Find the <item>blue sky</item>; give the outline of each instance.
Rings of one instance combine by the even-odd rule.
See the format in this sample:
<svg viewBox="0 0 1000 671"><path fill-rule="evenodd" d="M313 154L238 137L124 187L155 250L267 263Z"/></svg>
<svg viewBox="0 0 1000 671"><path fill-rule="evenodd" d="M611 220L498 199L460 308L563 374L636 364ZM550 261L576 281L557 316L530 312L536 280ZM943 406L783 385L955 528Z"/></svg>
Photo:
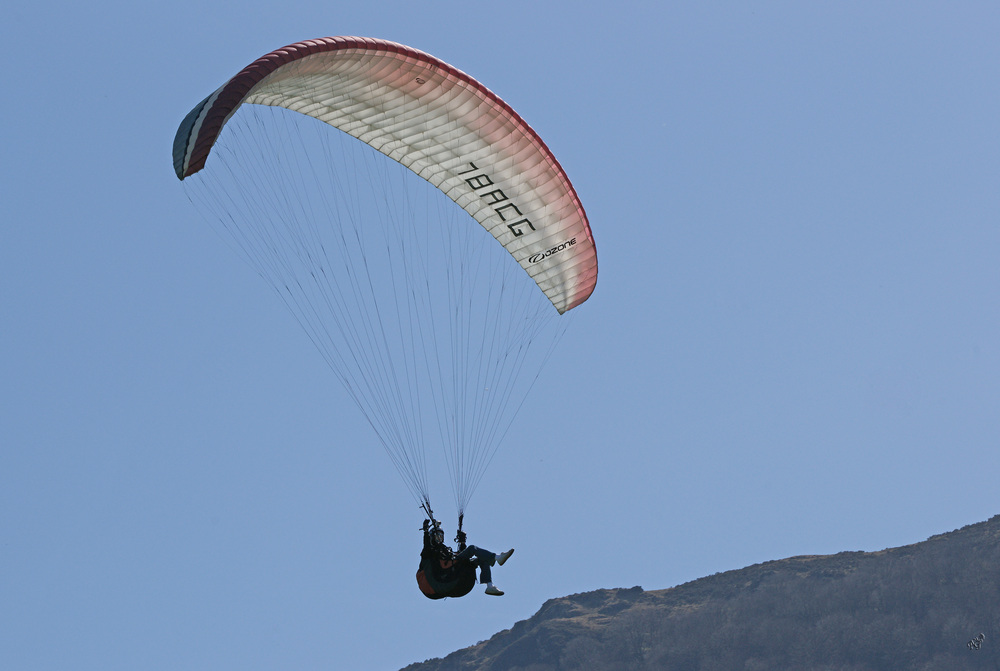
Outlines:
<svg viewBox="0 0 1000 671"><path fill-rule="evenodd" d="M664 588L720 571L793 555L877 549L911 543L997 514L1000 422L1000 226L999 44L1000 12L989 3L633 3L476 5L468 3L199 3L184 1L148 8L129 3L54 3L11 7L0 26L6 57L1 114L5 160L0 168L0 667L19 669L393 669L475 643L533 614L549 598L605 587ZM308 340L263 283L194 212L171 168L174 129L190 108L245 64L281 45L328 34L391 39L431 53L477 78L508 101L542 136L566 169L590 215L601 265L600 278L478 489L467 516L474 543L518 552L494 577L508 595L429 602L414 587L421 517L372 433Z"/></svg>

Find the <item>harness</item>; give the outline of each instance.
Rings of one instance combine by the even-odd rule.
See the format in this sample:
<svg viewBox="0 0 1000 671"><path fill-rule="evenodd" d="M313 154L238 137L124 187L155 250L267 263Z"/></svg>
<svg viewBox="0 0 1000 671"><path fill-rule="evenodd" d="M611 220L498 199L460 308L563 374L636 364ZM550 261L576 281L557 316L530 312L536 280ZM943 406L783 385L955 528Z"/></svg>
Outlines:
<svg viewBox="0 0 1000 671"><path fill-rule="evenodd" d="M420 564L416 576L418 586L422 593L430 599L455 598L468 594L476 585L476 567L469 561L456 559L452 549L445 545L434 547L435 553L422 552ZM464 515L459 515L459 527L456 537L459 553L466 548L466 536L461 527ZM424 508L428 514L435 530L440 529L440 523L435 520L428 507ZM427 527L425 522L425 533L429 533Z"/></svg>

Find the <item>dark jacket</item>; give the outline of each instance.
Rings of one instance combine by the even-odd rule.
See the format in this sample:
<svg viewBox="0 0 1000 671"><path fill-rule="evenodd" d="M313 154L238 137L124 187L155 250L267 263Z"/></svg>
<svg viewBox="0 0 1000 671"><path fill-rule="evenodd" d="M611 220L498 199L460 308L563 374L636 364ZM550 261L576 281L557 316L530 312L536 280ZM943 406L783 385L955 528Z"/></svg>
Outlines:
<svg viewBox="0 0 1000 671"><path fill-rule="evenodd" d="M446 545L438 545L434 543L429 532L425 531L420 563L416 576L419 588L424 595L432 599L439 599L447 597L457 598L468 594L476 584L476 572L474 564L467 560L456 559L452 549Z"/></svg>

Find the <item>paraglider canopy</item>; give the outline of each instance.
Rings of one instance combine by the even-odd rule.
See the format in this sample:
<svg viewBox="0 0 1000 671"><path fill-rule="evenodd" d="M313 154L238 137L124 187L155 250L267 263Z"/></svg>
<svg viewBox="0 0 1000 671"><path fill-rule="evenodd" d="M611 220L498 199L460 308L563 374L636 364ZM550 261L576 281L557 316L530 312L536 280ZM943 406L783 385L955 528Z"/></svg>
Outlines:
<svg viewBox="0 0 1000 671"><path fill-rule="evenodd" d="M238 73L188 114L176 133L173 154L175 171L181 180L202 169L224 125L243 103L279 106L317 118L365 142L435 185L479 222L511 253L562 314L583 302L592 294L597 278L596 254L586 214L568 178L546 145L512 108L473 78L426 53L389 41L352 37L332 37L296 43L268 53Z"/></svg>

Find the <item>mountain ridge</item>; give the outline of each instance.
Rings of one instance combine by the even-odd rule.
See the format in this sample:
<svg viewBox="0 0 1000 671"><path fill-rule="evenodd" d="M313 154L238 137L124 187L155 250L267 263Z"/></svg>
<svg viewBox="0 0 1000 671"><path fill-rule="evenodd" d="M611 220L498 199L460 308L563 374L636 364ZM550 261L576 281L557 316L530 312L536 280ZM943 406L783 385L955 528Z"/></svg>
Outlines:
<svg viewBox="0 0 1000 671"><path fill-rule="evenodd" d="M640 587L603 589L546 600L534 615L475 645L435 659L409 665L403 671L560 671L618 669L806 669L959 671L965 669L1000 669L1000 515L920 542L871 552L846 551L830 555L801 555L717 573L665 589L645 591ZM980 649L972 650L966 643L982 631L986 637Z"/></svg>

